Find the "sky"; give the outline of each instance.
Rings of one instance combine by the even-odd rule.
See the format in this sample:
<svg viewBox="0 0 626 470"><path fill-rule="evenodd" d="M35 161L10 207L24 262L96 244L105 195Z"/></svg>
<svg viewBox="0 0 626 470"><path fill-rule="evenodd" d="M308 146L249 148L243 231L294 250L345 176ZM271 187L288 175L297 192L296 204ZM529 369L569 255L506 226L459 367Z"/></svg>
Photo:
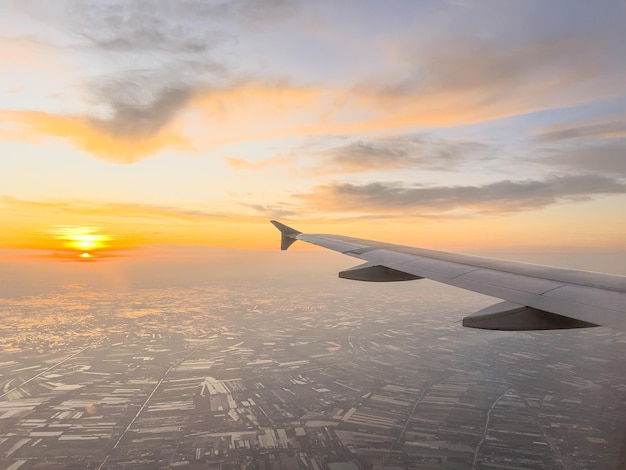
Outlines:
<svg viewBox="0 0 626 470"><path fill-rule="evenodd" d="M626 3L619 1L536 0L482 1L349 1L236 0L230 1L0 0L0 255L16 264L36 256L50 260L111 261L179 250L188 256L191 246L264 250L277 248L280 237L268 219L277 219L308 233L335 233L430 248L471 252L508 251L626 253L626 28Z"/></svg>

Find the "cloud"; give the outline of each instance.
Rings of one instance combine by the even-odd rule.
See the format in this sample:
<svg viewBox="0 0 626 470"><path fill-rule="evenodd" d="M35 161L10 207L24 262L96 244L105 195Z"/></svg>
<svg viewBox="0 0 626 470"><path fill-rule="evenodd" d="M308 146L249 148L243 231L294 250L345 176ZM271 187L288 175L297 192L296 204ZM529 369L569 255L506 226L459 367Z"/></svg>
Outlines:
<svg viewBox="0 0 626 470"><path fill-rule="evenodd" d="M157 50L181 53L196 53L206 51L217 38L211 29L186 28L184 24L192 19L187 8L197 6L194 2L171 2L167 3L160 1L148 2L90 1L70 2L66 9L67 24L72 30L81 35L95 48L111 51L152 51ZM195 13L202 13L195 8Z"/></svg>
<svg viewBox="0 0 626 470"><path fill-rule="evenodd" d="M105 160L117 163L131 163L147 156L153 155L166 148L189 149L189 142L175 126L169 125L160 128L152 133L144 133L140 139L134 132L117 132L117 126L83 116L71 115L63 115L34 111L7 111L0 113L0 120L11 125L11 130L6 130L2 133L4 138L28 142L33 142L33 133L66 139L76 146ZM142 123L135 123L135 129L141 130ZM143 126L151 126L148 122Z"/></svg>
<svg viewBox="0 0 626 470"><path fill-rule="evenodd" d="M626 71L608 52L617 47L604 37L582 40L571 37L533 39L518 43L481 40L459 36L454 39L446 38L419 48L408 40L392 48L393 64L387 75L376 80L363 81L354 87L350 96L345 97L346 102L383 113L371 119L371 125L376 127L410 125L447 126L468 124L550 108L567 106L621 94ZM601 82L603 86L589 86ZM392 114L383 111L393 110Z"/></svg>
<svg viewBox="0 0 626 470"><path fill-rule="evenodd" d="M541 163L575 171L584 170L590 172L626 176L626 116L613 116L606 118L602 118L578 122L570 122L542 129L537 132L534 142L544 145L539 149L544 155L535 160Z"/></svg>
<svg viewBox="0 0 626 470"><path fill-rule="evenodd" d="M225 218L225 214L183 209L178 207L132 203L110 203L70 200L35 201L18 199L2 195L0 199L0 205L4 210L5 214L10 211L20 213L44 213L48 216L67 216L88 218L95 217L129 218L149 220L162 219L174 219L180 221L195 222Z"/></svg>
<svg viewBox="0 0 626 470"><path fill-rule="evenodd" d="M262 2L255 0L238 0L230 2L177 1L127 2L116 0L81 1L69 0L53 7L37 2L24 3L19 9L30 16L73 33L74 41L60 46L47 45L50 51L61 56L68 51L92 68L85 72L82 87L89 94L88 109L84 112L66 114L51 112L6 110L0 119L11 124L17 123L21 128L10 132L3 130L3 134L24 140L31 138L33 132L67 139L76 146L106 160L121 163L134 162L168 148L190 150L189 139L183 135L182 126L176 126L177 117L195 100L209 102L221 94L247 88L250 80L235 72L227 65L228 49L238 40L224 23L253 21L257 27L287 18L297 10L297 2L285 0ZM97 73L90 73L94 66Z"/></svg>
<svg viewBox="0 0 626 470"><path fill-rule="evenodd" d="M489 158L488 146L477 142L461 141L448 141L432 139L424 136L406 135L371 140L361 140L319 151L317 155L322 157L323 162L314 171L321 174L334 173L357 173L373 171L383 171L410 168L421 168L447 170L469 161L483 160Z"/></svg>
<svg viewBox="0 0 626 470"><path fill-rule="evenodd" d="M114 114L109 118L80 115L67 115L34 111L0 111L0 122L8 126L1 130L3 138L29 142L33 142L33 134L67 139L73 145L101 159L116 163L132 163L157 154L166 149L195 152L243 140L265 139L288 135L297 135L321 131L314 126L310 127L302 124L309 121L310 109L317 109L318 90L294 87L288 84L263 82L240 82L226 88L185 90L167 90L156 100L148 105L130 104L122 100L114 104ZM183 103L187 103L185 110L181 109ZM198 130L198 118L202 126Z"/></svg>
<svg viewBox="0 0 626 470"><path fill-rule="evenodd" d="M151 140L168 126L196 95L221 86L228 81L227 68L212 57L229 40L213 26L198 22L208 13L202 12L198 2L142 2L96 1L86 6L81 2L70 2L68 27L87 39L86 51L90 60L102 63L109 70L109 74L87 77L87 85L95 104L93 111L84 118L93 129L116 139L131 141ZM146 155L135 154L135 160Z"/></svg>
<svg viewBox="0 0 626 470"><path fill-rule="evenodd" d="M255 161L248 161L240 158L232 157L226 157L225 159L227 163L231 168L239 170L259 170L271 168L278 166L283 166L289 163L291 159L284 155L277 156Z"/></svg>
<svg viewBox="0 0 626 470"><path fill-rule="evenodd" d="M271 26L295 15L299 12L301 6L301 2L297 0L225 0L213 7L204 2L198 2L197 4L201 9L208 10L213 15L221 13L236 20L241 20L253 23L255 27Z"/></svg>
<svg viewBox="0 0 626 470"><path fill-rule="evenodd" d="M253 221L258 223L259 217L203 211L165 205L151 204L103 202L65 199L29 200L0 196L0 208L5 226L9 229L0 234L0 244L9 247L59 250L59 243L50 236L50 231L60 226L77 227L98 227L114 240L115 249L135 248L147 244L161 243L172 244L205 244L219 240L223 229L215 230L217 226L234 225Z"/></svg>
<svg viewBox="0 0 626 470"><path fill-rule="evenodd" d="M626 139L615 139L611 140L592 144L570 146L551 151L551 155L540 160L542 163L572 170L578 171L583 170L610 175L620 175L626 177Z"/></svg>
<svg viewBox="0 0 626 470"><path fill-rule="evenodd" d="M140 105L146 111L139 114L144 123L152 114L157 126L186 104L190 96L209 89L230 87L241 78L233 78L226 57L238 38L224 26L224 22L238 22L253 18L258 26L289 17L296 7L296 2L285 0L264 1L250 0L207 2L196 0L140 2L129 2L117 0L103 0L82 1L75 0L70 2L64 17L65 25L86 39L90 59L99 61L112 71L109 75L88 78L97 98L109 104L113 110L112 121L120 120L120 128L125 124L126 113L138 113Z"/></svg>
<svg viewBox="0 0 626 470"><path fill-rule="evenodd" d="M613 138L626 137L626 116L622 116L614 119L597 122L590 122L557 126L539 131L538 135L536 136L535 141L541 143L549 143L580 138Z"/></svg>
<svg viewBox="0 0 626 470"><path fill-rule="evenodd" d="M350 174L377 171L389 171L401 169L416 168L443 170L449 170L470 161L475 162L491 159L489 146L478 142L464 141L449 141L434 139L424 136L403 135L383 138L353 141L342 145L328 146L328 137L322 138L317 142L299 147L294 153L310 156L318 165L306 168L300 175L304 174L308 177L329 174ZM226 157L226 161L231 168L242 170L258 170L283 166L288 166L294 162L295 156L281 155L256 161L249 161L234 157ZM328 148L319 150L320 146Z"/></svg>
<svg viewBox="0 0 626 470"><path fill-rule="evenodd" d="M20 10L40 21L74 34L64 37L63 45L58 44L58 34L47 45L48 55L66 58L68 54L84 66L82 84L74 86L85 95L80 111L66 113L16 110L7 110L1 113L0 120L17 128L3 133L10 138L30 141L34 133L64 138L76 146L103 159L120 163L129 163L154 154L165 148L188 149L188 140L175 125L174 120L194 96L219 83L226 69L209 55L225 43L214 27L200 27L200 19L188 10L194 6L200 7L202 2L125 2L105 0L81 2L73 1L60 2L53 7L41 2L26 2L20 5ZM37 46L41 42L29 41Z"/></svg>
<svg viewBox="0 0 626 470"><path fill-rule="evenodd" d="M239 212L233 202L228 209L221 206L219 211L190 209L185 207L155 204L125 203L63 199L27 200L0 195L0 209L3 215L3 225L6 229L0 232L0 246L11 248L63 251L63 243L50 233L64 227L72 227L85 231L95 227L109 238L111 250L133 250L150 245L170 245L238 247L254 247L275 245L275 232L268 223L268 214L287 216L291 213L287 204L267 205L239 205Z"/></svg>
<svg viewBox="0 0 626 470"><path fill-rule="evenodd" d="M80 88L89 96L86 104L81 100L82 109L64 114L57 111L5 111L3 121L16 122L23 128L14 138L31 139L34 133L64 138L74 145L107 161L130 163L169 149L197 152L237 141L308 135L378 132L416 126L457 126L621 94L626 77L616 50L622 51L619 34L590 35L581 40L557 32L550 38L512 38L501 41L468 37L439 38L417 45L415 35L407 35L382 66L354 85L344 82L309 83L309 78L284 77L269 55L266 63L244 54L255 47L239 42L255 40L244 32L271 27L274 33L278 25L301 13L306 3L284 0L182 1L126 2L118 0L71 1L52 6L42 2L24 3L31 12L73 34L57 52L66 53L85 67ZM392 168L428 167L435 161L453 162L458 151L449 147L450 155L433 155L437 151L415 142L388 141L362 141L329 150L319 171L351 173ZM338 43L337 57L348 58L351 48ZM398 35L382 33L380 41L391 41ZM305 37L317 51L319 37ZM298 51L286 60L302 60ZM231 161L231 166L246 167L242 162ZM293 54L294 47L280 53Z"/></svg>
<svg viewBox="0 0 626 470"><path fill-rule="evenodd" d="M105 50L128 52L128 50L149 51L171 51L177 53L202 53L224 42L231 43L235 40L225 33L225 23L246 23L248 27L262 28L285 20L295 15L299 9L299 2L292 0L229 0L225 1L179 0L175 2L164 0L156 0L148 2L128 2L121 0L70 0L67 5L60 20L74 31L84 37L95 47Z"/></svg>
<svg viewBox="0 0 626 470"><path fill-rule="evenodd" d="M137 102L133 96L137 96L136 90L142 87L141 81L137 80L133 82L119 83L111 83L106 86L110 91L105 92L110 98L111 116L108 118L99 118L93 117L89 119L93 127L99 129L108 134L117 137L131 139L142 139L149 138L157 134L175 117L177 112L185 106L195 91L191 86L160 89L147 104Z"/></svg>
<svg viewBox="0 0 626 470"><path fill-rule="evenodd" d="M294 205L284 204L273 205L253 204L241 204L244 206L251 209L260 214L266 219L278 219L293 218L298 216L298 211L292 208Z"/></svg>
<svg viewBox="0 0 626 470"><path fill-rule="evenodd" d="M378 182L360 185L347 183L337 183L317 186L311 193L298 195L307 208L320 211L344 212L384 213L411 215L416 216L458 210L483 213L506 213L533 210L564 201L587 200L596 195L615 194L626 194L626 183L617 179L598 175L576 175L574 176L556 176L544 180L502 181L479 186L409 186L398 183L384 183Z"/></svg>

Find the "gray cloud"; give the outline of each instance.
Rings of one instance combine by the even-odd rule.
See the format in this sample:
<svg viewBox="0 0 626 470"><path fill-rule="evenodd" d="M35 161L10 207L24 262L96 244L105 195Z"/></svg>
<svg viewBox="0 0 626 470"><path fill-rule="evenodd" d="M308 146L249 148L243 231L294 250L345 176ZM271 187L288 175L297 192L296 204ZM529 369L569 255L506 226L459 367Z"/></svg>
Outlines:
<svg viewBox="0 0 626 470"><path fill-rule="evenodd" d="M319 152L324 159L324 163L317 168L318 173L355 173L371 171L379 171L418 167L432 169L447 170L457 166L466 161L476 161L490 158L487 145L476 142L459 142L436 140L420 136L399 136L382 139L365 141L358 141L335 147Z"/></svg>
<svg viewBox="0 0 626 470"><path fill-rule="evenodd" d="M195 94L224 75L226 69L208 56L225 41L223 37L214 27L199 27L198 18L192 20L189 16L198 2L130 2L108 1L84 2L69 2L67 9L69 27L87 40L89 47L86 51L91 57L104 63L109 70L119 70L106 76L89 77L88 82L100 111L90 119L94 126L115 136L140 139L154 135L182 109Z"/></svg>
<svg viewBox="0 0 626 470"><path fill-rule="evenodd" d="M248 208L252 209L262 215L263 217L273 219L279 219L292 218L298 215L297 211L289 208L289 206L282 205L273 205L251 204L242 203L242 205Z"/></svg>
<svg viewBox="0 0 626 470"><path fill-rule="evenodd" d="M300 1L296 0L226 0L221 3L221 7L225 9L225 13L235 19L239 19L254 23L257 26L271 25L277 22L282 21L293 16L297 13L300 6Z"/></svg>
<svg viewBox="0 0 626 470"><path fill-rule="evenodd" d="M146 104L138 103L133 99L126 101L120 96L111 96L112 100L110 104L112 111L111 117L107 119L97 118L92 118L92 123L98 128L118 137L135 138L148 137L155 134L174 117L177 112L185 105L194 92L192 87L178 88L164 89L158 92L153 101ZM126 83L122 87L128 87L132 84Z"/></svg>
<svg viewBox="0 0 626 470"><path fill-rule="evenodd" d="M230 43L236 40L225 32L224 24L230 22L246 22L253 21L259 27L281 21L293 15L298 10L298 2L294 0L227 0L223 1L181 0L174 1L166 0L135 1L107 0L71 0L68 4L65 12L76 32L86 38L94 46L101 49L115 51L139 50L152 52L157 51L169 51L177 53L201 53L225 42Z"/></svg>
<svg viewBox="0 0 626 470"><path fill-rule="evenodd" d="M199 30L186 27L184 23L186 10L183 2L130 2L108 1L86 2L70 2L66 11L75 31L89 41L93 47L105 50L127 52L131 50L138 51L171 51L179 53L194 53L206 51L216 39L216 32L209 30Z"/></svg>
<svg viewBox="0 0 626 470"><path fill-rule="evenodd" d="M377 171L386 171L413 168L448 171L470 162L474 164L492 159L492 148L486 144L469 141L449 141L422 136L410 135L403 135L392 137L353 141L342 145L328 146L328 138L322 138L318 142L300 147L297 152L309 155L315 159L317 166L307 168L304 174L309 177L313 174L317 175L334 174L350 174ZM296 159L291 155L280 155L258 161L249 162L239 158L229 157L225 159L232 168L243 170L257 170L281 166L288 166ZM320 146L328 147L318 151Z"/></svg>
<svg viewBox="0 0 626 470"><path fill-rule="evenodd" d="M572 36L528 38L515 41L509 36L504 43L492 38L478 39L471 37L443 38L428 45L416 44L410 39L395 47L391 60L395 66L385 78L366 81L355 87L354 96L377 109L387 109L392 107L398 111L405 111L404 121L419 124L451 125L476 122L549 108L566 106L622 94L626 70L623 64L626 59L624 48L619 47L618 35L596 36L582 39L572 34Z"/></svg>
<svg viewBox="0 0 626 470"><path fill-rule="evenodd" d="M586 123L553 129L548 129L541 131L535 140L541 143L548 143L584 137L592 137L613 138L626 136L626 116L613 120L597 123Z"/></svg>
<svg viewBox="0 0 626 470"><path fill-rule="evenodd" d="M89 62L98 62L112 72L105 76L99 75L86 77L86 84L93 94L93 109L88 118L94 127L115 137L138 140L154 136L166 125L198 94L220 89L230 89L245 80L237 76L226 62L229 49L236 45L237 38L227 24L253 21L257 27L287 18L297 10L297 2L290 0L244 0L209 2L194 0L169 1L70 0L65 3L64 14L55 18L84 41L75 49L80 53L89 55ZM29 7L34 15L40 4L33 2Z"/></svg>
<svg viewBox="0 0 626 470"><path fill-rule="evenodd" d="M626 139L617 139L596 144L580 145L564 148L553 151L551 155L541 160L542 163L577 170L584 170L609 174L610 175L621 175L626 177Z"/></svg>
<svg viewBox="0 0 626 470"><path fill-rule="evenodd" d="M382 94L401 97L412 94L453 92L484 92L483 100L498 96L503 92L512 93L521 88L527 88L529 81L542 76L546 78L551 75L561 76L570 73L587 75L592 72L584 73L593 60L592 56L575 53L581 51L581 45L574 41L553 41L502 48L500 44L460 38L456 41L446 41L440 43L430 51L425 52L405 51L405 73L403 77L378 89Z"/></svg>
<svg viewBox="0 0 626 470"><path fill-rule="evenodd" d="M297 196L311 209L340 212L359 211L369 213L402 213L406 215L422 215L434 212L442 212L460 209L484 213L501 213L527 211L566 201L587 200L596 195L615 194L626 194L626 183L617 179L598 175L577 175L573 176L557 176L542 180L511 181L507 180L480 186L408 186L397 183L372 183L360 185L344 183L317 186L312 193Z"/></svg>

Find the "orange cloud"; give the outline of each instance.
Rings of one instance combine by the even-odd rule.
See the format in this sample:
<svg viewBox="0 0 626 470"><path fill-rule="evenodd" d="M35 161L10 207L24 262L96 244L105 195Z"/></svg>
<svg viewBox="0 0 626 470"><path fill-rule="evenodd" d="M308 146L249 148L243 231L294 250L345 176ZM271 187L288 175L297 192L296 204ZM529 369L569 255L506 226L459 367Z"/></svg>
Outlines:
<svg viewBox="0 0 626 470"><path fill-rule="evenodd" d="M214 246L248 248L263 246L273 246L273 232L264 215L233 214L229 215L147 204L134 204L63 200L53 201L29 201L5 197L0 199L0 209L3 214L3 231L0 231L0 247L44 250L64 256L68 255L74 258L83 252L92 253L99 257L112 256L118 253L131 254L149 245Z"/></svg>
<svg viewBox="0 0 626 470"><path fill-rule="evenodd" d="M103 159L117 163L131 163L140 159L156 153L166 148L173 148L186 149L189 145L188 140L171 125L155 134L138 138L130 136L120 136L108 130L100 128L95 122L85 117L77 116L67 116L35 111L11 111L0 113L0 119L6 122L11 122L19 126L18 130L11 133L5 132L5 136L17 140L32 141L32 133L67 139L77 147Z"/></svg>
<svg viewBox="0 0 626 470"><path fill-rule="evenodd" d="M225 158L226 161L231 168L241 170L260 170L288 164L291 160L289 157L281 155L282 156L273 157L257 161L248 161L240 158L230 157Z"/></svg>
<svg viewBox="0 0 626 470"><path fill-rule="evenodd" d="M206 93L200 93L191 100L187 116L197 118L205 125L203 135L198 141L206 146L211 147L249 140L261 140L289 136L316 133L321 114L325 108L328 100L332 94L332 90L309 87L298 87L283 83L251 82L227 89Z"/></svg>
<svg viewBox="0 0 626 470"><path fill-rule="evenodd" d="M4 230L0 232L0 248L44 251L49 259L84 261L79 256L90 242L103 245L92 251L95 260L116 257L139 257L154 256L154 245L183 246L208 246L230 248L278 249L279 234L264 215L235 215L225 216L176 208L134 204L101 203L82 201L24 201L5 198L0 200ZM609 210L604 203L588 202L588 223L580 226L580 209L568 204L545 207L541 212L521 212L510 214L475 215L462 217L441 214L429 217L417 217L407 213L362 215L342 213L332 207L317 212L304 208L286 222L307 233L337 233L412 245L453 250L483 247L498 249L506 246L565 247L580 247L606 249L624 249L624 233L615 214L623 204L623 199L615 199ZM316 249L306 244L297 244L296 249ZM87 245L76 245L82 241ZM94 239L91 235L104 238Z"/></svg>
<svg viewBox="0 0 626 470"><path fill-rule="evenodd" d="M190 83L160 90L150 103L138 104L123 95L108 98L112 113L106 118L59 114L36 111L7 111L0 113L0 121L17 126L12 132L4 131L5 137L32 142L33 135L46 135L66 139L73 145L102 159L118 163L129 163L151 156L167 148L199 153L215 147L238 142L308 135L379 132L419 126L452 126L470 124L555 107L561 107L611 96L622 89L622 80L608 80L605 86L589 91L589 86L607 66L577 42L565 42L539 43L503 50L482 44L450 43L440 44L427 54L406 54L402 59L405 73L399 81L395 75L350 86L298 86L290 83L252 80L236 82L219 88L210 88L207 84ZM231 166L241 168L247 166L240 161L230 160Z"/></svg>
<svg viewBox="0 0 626 470"><path fill-rule="evenodd" d="M99 158L116 163L131 163L153 155L160 151L170 148L193 152L244 140L265 139L289 135L301 135L317 131L311 124L318 120L320 91L314 89L298 88L283 84L248 83L227 89L207 91L203 89L189 90L177 94L192 94L189 98L178 96L173 99L162 97L159 102L146 108L120 107L110 119L97 119L76 115L65 115L36 111L0 111L0 121L14 127L3 131L3 138L29 142L35 136L44 135L66 139L73 145ZM167 110L154 109L155 118L151 115L152 108L163 107Z"/></svg>

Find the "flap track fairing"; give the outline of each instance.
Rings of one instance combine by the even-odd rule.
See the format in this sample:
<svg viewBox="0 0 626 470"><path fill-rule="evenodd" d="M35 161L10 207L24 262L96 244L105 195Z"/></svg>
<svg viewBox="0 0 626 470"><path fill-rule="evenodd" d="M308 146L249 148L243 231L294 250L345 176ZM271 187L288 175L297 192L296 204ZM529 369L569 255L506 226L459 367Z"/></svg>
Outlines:
<svg viewBox="0 0 626 470"><path fill-rule="evenodd" d="M473 314L463 318L463 326L473 328L493 330L515 331L565 329L593 327L598 325L567 317L506 301L491 306L481 310Z"/></svg>
<svg viewBox="0 0 626 470"><path fill-rule="evenodd" d="M423 278L411 274L383 266L370 263L367 263L339 272L339 278L369 282L393 282L414 280Z"/></svg>

